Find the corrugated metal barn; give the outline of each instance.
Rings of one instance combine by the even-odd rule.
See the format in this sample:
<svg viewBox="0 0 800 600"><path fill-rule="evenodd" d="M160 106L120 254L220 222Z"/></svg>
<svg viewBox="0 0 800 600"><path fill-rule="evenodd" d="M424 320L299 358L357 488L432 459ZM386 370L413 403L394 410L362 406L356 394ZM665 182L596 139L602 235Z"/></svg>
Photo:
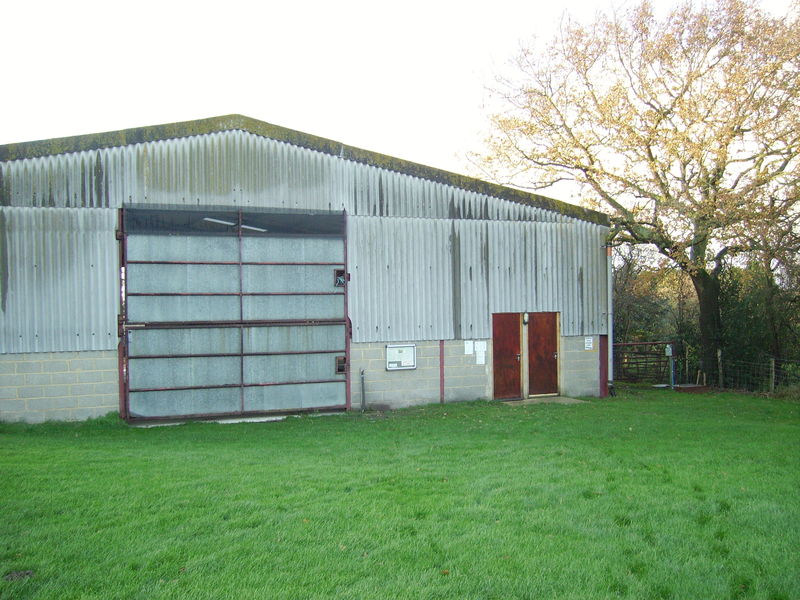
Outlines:
<svg viewBox="0 0 800 600"><path fill-rule="evenodd" d="M130 421L379 407L485 398L506 399L538 394L605 395L607 387L610 332L609 262L605 245L609 225L605 215L549 199L340 144L238 115L92 135L0 146L0 420L82 419L118 409Z"/></svg>

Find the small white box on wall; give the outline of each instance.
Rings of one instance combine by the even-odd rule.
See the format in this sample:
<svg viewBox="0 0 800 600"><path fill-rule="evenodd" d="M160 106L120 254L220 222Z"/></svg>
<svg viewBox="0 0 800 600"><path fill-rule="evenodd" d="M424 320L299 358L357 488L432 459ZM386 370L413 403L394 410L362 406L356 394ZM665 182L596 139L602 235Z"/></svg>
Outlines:
<svg viewBox="0 0 800 600"><path fill-rule="evenodd" d="M393 370L416 369L416 344L405 344L401 345L386 345L386 371Z"/></svg>

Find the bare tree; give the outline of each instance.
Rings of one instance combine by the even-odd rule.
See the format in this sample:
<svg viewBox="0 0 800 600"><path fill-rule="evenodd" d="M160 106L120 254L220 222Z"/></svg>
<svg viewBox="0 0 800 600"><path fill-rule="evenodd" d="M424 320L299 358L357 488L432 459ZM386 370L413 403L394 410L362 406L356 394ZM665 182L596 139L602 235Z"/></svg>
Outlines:
<svg viewBox="0 0 800 600"><path fill-rule="evenodd" d="M500 83L504 110L492 118L493 129L482 164L493 177L521 187L540 189L566 179L581 184L586 201L612 213L612 241L651 244L689 275L698 298L701 343L706 361L715 355L720 342L719 276L725 258L759 249L765 240L797 239L800 198L800 5L797 0L783 18L773 18L740 0L720 0L698 7L688 3L675 7L667 16L657 18L648 0L621 15L600 15L588 27L566 19L559 34L544 50L526 49L517 57L513 74Z"/></svg>

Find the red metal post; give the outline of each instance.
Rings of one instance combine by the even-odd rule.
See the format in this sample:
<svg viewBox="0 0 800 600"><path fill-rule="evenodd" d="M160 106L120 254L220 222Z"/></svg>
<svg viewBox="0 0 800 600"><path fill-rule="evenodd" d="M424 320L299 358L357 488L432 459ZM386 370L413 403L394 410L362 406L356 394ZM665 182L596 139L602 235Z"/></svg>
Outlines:
<svg viewBox="0 0 800 600"><path fill-rule="evenodd" d="M127 235L125 225L125 208L120 208L118 212L118 219L119 223L117 236L119 240L120 270L120 313L118 319L118 333L119 337L118 350L119 390L120 395L119 402L121 419L129 420L129 389L128 340L127 330L125 326L128 320L127 313Z"/></svg>
<svg viewBox="0 0 800 600"><path fill-rule="evenodd" d="M344 311L345 333L345 377L346 407L347 411L351 409L351 373L350 350L352 330L352 324L349 317L348 308L349 274L347 239L347 214L344 210L343 255L345 276L344 295Z"/></svg>
<svg viewBox="0 0 800 600"><path fill-rule="evenodd" d="M118 345L118 366L119 388L119 409L120 417L126 420L128 417L127 411L126 368L125 345L121 339Z"/></svg>
<svg viewBox="0 0 800 600"><path fill-rule="evenodd" d="M599 358L600 362L599 367L600 389L600 397L604 398L609 395L609 387L608 350L608 335L599 335L600 339Z"/></svg>
<svg viewBox="0 0 800 600"><path fill-rule="evenodd" d="M238 245L239 281L239 307L240 311L239 316L240 321L244 321L243 298L243 238L242 233L243 215L241 208L238 212L238 225L237 229ZM240 323L239 330L239 338L240 345L239 349L240 375L240 412L243 413L245 409L244 372L244 327Z"/></svg>
<svg viewBox="0 0 800 600"><path fill-rule="evenodd" d="M445 377L444 354L444 340L439 340L439 358L440 380L440 403L445 404Z"/></svg>

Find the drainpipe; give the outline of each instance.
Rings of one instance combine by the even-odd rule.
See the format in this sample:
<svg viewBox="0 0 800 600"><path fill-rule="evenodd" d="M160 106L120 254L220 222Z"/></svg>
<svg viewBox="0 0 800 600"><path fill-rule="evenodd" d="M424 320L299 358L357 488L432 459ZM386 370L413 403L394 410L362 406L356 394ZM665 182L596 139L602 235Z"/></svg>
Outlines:
<svg viewBox="0 0 800 600"><path fill-rule="evenodd" d="M365 384L365 371L362 367L360 370L361 395L361 412L366 412Z"/></svg>

